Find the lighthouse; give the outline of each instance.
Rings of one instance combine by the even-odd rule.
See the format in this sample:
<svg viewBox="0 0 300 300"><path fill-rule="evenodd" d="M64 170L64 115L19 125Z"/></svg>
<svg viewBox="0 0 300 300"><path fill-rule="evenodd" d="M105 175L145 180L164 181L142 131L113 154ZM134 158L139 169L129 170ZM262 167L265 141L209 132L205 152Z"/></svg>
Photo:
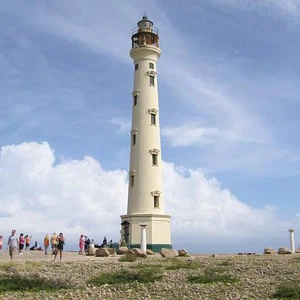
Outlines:
<svg viewBox="0 0 300 300"><path fill-rule="evenodd" d="M121 237L126 243L132 247L140 247L141 241L141 227L143 228L147 243L146 247L154 251L158 251L162 248L172 248L171 243L170 216L165 214L164 203L163 181L162 168L162 156L160 134L160 119L158 95L158 78L157 63L161 53L159 46L159 37L157 28L153 27L153 23L145 14L133 30L131 38L132 44L130 55L133 61L134 82L132 96L132 125L130 133L130 160L128 190L128 195L127 214L121 216Z"/></svg>

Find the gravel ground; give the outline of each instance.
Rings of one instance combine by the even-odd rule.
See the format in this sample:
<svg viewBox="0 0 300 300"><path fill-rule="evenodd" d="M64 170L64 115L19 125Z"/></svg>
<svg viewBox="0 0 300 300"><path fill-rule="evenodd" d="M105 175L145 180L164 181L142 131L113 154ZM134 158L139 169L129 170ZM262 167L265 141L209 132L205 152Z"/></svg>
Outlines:
<svg viewBox="0 0 300 300"><path fill-rule="evenodd" d="M284 255L217 255L213 257L209 255L192 255L188 257L177 257L176 261L188 261L199 264L199 268L191 269L164 270L162 280L149 284L134 283L119 285L104 285L99 287L88 285L85 281L101 272L111 272L127 268L131 269L139 265L165 265L172 264L172 260L163 259L159 254L132 262L118 262L119 256L112 256L105 258L77 255L79 254L65 251L62 262L53 262L53 255L46 255L42 252L33 251L22 255L17 255L13 263L13 268L7 268L9 261L8 252L0 252L0 277L4 274L17 273L24 276L37 273L42 277L58 279L64 282L70 282L75 288L50 292L10 292L0 293L0 299L173 299L216 299L220 300L251 299L272 299L272 295L279 285L287 281L295 280L299 282L300 270L300 254ZM224 274L228 274L237 279L237 283L192 284L187 282L186 278L190 275L202 274L206 268L222 269Z"/></svg>

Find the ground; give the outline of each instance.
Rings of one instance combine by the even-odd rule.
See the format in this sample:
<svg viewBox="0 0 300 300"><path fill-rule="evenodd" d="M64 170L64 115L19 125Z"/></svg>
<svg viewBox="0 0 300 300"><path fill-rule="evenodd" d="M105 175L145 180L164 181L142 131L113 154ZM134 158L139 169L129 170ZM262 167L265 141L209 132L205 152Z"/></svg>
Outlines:
<svg viewBox="0 0 300 300"><path fill-rule="evenodd" d="M40 251L33 251L16 256L15 260L11 263L7 251L0 253L0 299L135 299L219 299L273 299L275 293L281 285L295 284L299 286L300 266L300 254L284 255L214 255L193 255L171 259L164 259L159 254L138 259L132 262L124 261L119 261L120 257L116 255L105 258L101 258L90 256L81 256L74 252L63 252L63 262L53 262L53 255L45 255ZM124 273L135 274L136 281L129 283L116 282L120 279L114 279L116 284L102 284L96 281L89 283L87 282L104 272L108 274L104 275L109 278L109 274ZM48 279L54 281L48 285L41 281L40 286L45 286L47 290L33 291L26 282L29 277L35 280ZM155 275L159 276L156 281L147 283L139 282L141 274ZM7 287L14 282L22 289L18 291L16 287ZM200 283L193 283L188 280L195 277ZM284 299L294 299L290 297Z"/></svg>

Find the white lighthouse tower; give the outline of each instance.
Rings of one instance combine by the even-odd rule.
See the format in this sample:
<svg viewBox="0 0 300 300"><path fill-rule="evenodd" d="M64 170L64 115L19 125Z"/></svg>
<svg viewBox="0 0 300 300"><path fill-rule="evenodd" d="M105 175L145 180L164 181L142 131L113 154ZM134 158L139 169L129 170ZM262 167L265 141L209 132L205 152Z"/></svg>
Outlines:
<svg viewBox="0 0 300 300"><path fill-rule="evenodd" d="M130 154L130 162L128 196L127 214L121 216L122 226L121 232L122 238L132 247L139 247L141 240L141 223L146 228L147 248L158 252L160 248L171 248L170 216L165 214L164 205L161 147L160 134L159 112L158 93L157 62L160 55L158 30L153 25L145 14L142 19L136 24L138 25L133 31L131 39L132 43L130 54L134 64L134 86L132 94L132 120Z"/></svg>

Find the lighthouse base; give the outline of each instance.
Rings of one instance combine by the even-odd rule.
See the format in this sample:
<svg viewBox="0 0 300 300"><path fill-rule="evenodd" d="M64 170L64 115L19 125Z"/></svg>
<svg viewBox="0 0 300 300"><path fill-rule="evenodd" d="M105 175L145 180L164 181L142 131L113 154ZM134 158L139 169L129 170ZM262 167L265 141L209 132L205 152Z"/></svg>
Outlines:
<svg viewBox="0 0 300 300"><path fill-rule="evenodd" d="M129 248L140 248L141 240L141 228L140 224L147 224L146 229L146 239L147 249L150 249L157 253L162 248L172 248L171 242L170 215L152 214L131 214L127 215L121 215L121 239L125 241Z"/></svg>

